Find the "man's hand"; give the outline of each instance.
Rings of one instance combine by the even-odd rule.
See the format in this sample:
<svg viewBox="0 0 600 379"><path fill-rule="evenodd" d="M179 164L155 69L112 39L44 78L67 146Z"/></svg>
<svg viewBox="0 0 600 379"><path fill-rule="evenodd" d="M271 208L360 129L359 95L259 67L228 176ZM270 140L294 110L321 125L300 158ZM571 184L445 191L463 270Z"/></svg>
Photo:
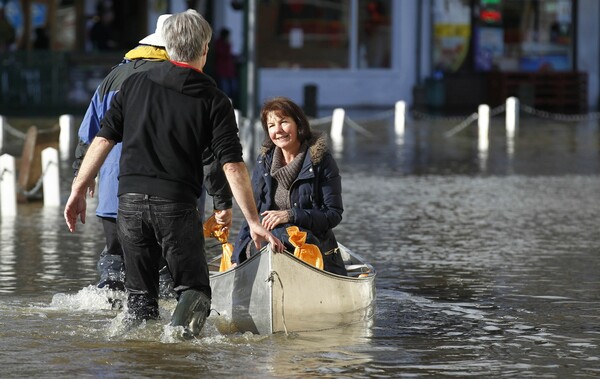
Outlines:
<svg viewBox="0 0 600 379"><path fill-rule="evenodd" d="M86 212L86 200L85 191L83 194L73 191L70 196L65 207L64 216L70 232L74 232L76 228L77 219L78 215L83 225L85 224Z"/></svg>
<svg viewBox="0 0 600 379"><path fill-rule="evenodd" d="M106 157L115 144L115 141L109 140L105 138L96 136L89 147L77 174L73 182L70 196L65 207L64 214L65 219L70 231L74 232L76 229L78 215L82 223L85 224L86 202L86 193L93 195L95 188L95 178Z"/></svg>
<svg viewBox="0 0 600 379"><path fill-rule="evenodd" d="M218 225L222 225L222 229L223 231L227 230L231 227L232 221L232 209L230 208L231 209L221 210L216 210L214 211L215 219Z"/></svg>
<svg viewBox="0 0 600 379"><path fill-rule="evenodd" d="M268 242L271 246L272 250L277 253L282 253L285 249L283 243L279 239L274 236L265 228L260 224L250 225L250 230L251 236L255 244L255 247L260 250L262 241Z"/></svg>

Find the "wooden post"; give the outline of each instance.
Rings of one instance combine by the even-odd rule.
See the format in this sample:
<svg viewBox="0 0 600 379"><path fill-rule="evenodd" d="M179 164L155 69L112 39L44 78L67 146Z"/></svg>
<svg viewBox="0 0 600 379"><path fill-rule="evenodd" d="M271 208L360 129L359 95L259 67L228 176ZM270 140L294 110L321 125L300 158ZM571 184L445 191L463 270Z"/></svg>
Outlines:
<svg viewBox="0 0 600 379"><path fill-rule="evenodd" d="M24 191L33 188L37 180L36 173L31 171L37 171L33 168L35 164L35 147L38 131L36 126L31 126L27 130L19 166L19 172L17 180L18 188ZM19 203L23 203L27 202L27 198L25 194L19 191L17 195L17 199Z"/></svg>
<svg viewBox="0 0 600 379"><path fill-rule="evenodd" d="M58 150L60 128L56 128L45 130L38 130L36 126L31 126L27 131L19 166L19 172L17 180L19 189L17 199L20 204L28 201L28 196L22 191L30 191L35 187L42 174L42 169L41 154L42 150L48 147L52 147Z"/></svg>

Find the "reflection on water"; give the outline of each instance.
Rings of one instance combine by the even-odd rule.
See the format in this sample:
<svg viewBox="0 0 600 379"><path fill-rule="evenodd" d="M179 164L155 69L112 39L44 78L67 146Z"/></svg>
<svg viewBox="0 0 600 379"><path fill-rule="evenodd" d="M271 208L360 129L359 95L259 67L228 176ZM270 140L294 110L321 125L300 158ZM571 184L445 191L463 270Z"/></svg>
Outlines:
<svg viewBox="0 0 600 379"><path fill-rule="evenodd" d="M423 376L530 377L597 377L600 373L600 269L598 215L600 211L599 141L597 124L522 123L513 141L507 140L503 125L491 123L488 154L479 154L475 129L468 128L448 139L443 134L452 126L438 121L409 123L400 140L387 122L361 123L370 134L346 129L338 160L343 177L345 211L343 223L335 230L340 241L368 259L378 269L375 317L367 322L324 332L268 336L219 333L210 317L200 340L181 341L178 330L167 326L175 301L160 302L161 319L133 327L125 322L121 311L111 309L108 292L94 288L97 277L95 264L103 243L100 223L92 214L76 234L69 234L62 218L62 209L45 209L38 203L19 205L17 218L0 220L0 313L3 377L23 376L36 377L79 376L108 377L288 376L373 377ZM233 227L236 232L241 222L237 209Z"/></svg>
<svg viewBox="0 0 600 379"><path fill-rule="evenodd" d="M513 138L507 133L502 119L492 119L489 130L489 145L487 150L480 151L478 147L477 124L473 124L450 137L445 135L453 126L446 121L431 120L414 121L408 124L401 139L395 132L390 120L386 123L381 121L360 123L367 130L374 133L373 137L368 137L358 128L346 127L343 152L336 157L351 165L352 172L358 168L368 171L370 166L383 170L406 175L441 174L481 174L502 175L511 174L534 175L552 175L573 174L596 175L600 168L599 152L600 140L597 121L587 121L580 124L563 124L551 121L529 120L522 120Z"/></svg>
<svg viewBox="0 0 600 379"><path fill-rule="evenodd" d="M15 233L16 217L6 217L0 221L0 242L2 246L0 250L0 284L1 282L0 291L3 292L12 292L16 290L16 274L15 270L16 258L14 247L14 242L16 239Z"/></svg>

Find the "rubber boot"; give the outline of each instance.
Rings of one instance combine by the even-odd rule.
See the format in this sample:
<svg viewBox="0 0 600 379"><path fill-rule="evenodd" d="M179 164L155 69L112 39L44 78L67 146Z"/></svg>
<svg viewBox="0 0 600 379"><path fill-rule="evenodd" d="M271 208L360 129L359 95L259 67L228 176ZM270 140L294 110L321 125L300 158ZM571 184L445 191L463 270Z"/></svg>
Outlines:
<svg viewBox="0 0 600 379"><path fill-rule="evenodd" d="M210 312L211 301L205 293L193 289L189 289L182 292L179 299L171 320L171 326L184 326L184 332L183 336L186 338L191 338L199 335Z"/></svg>
<svg viewBox="0 0 600 379"><path fill-rule="evenodd" d="M156 299L147 294L135 294L129 293L127 301L128 309L128 315L131 320L140 321L155 319L159 319L159 312L158 303Z"/></svg>
<svg viewBox="0 0 600 379"><path fill-rule="evenodd" d="M123 258L121 255L109 254L105 248L100 255L97 265L97 269L100 275L100 279L97 285L98 288L106 288L113 290L124 291L125 271Z"/></svg>

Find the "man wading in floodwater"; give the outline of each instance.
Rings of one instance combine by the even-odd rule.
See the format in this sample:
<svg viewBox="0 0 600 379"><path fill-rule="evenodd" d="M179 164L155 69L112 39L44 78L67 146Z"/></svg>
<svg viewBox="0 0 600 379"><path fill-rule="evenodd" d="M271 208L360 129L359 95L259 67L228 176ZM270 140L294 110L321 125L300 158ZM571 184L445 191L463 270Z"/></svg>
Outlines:
<svg viewBox="0 0 600 379"><path fill-rule="evenodd" d="M204 249L204 238L195 203L202 190L202 153L209 146L222 165L233 194L250 227L252 237L257 247L266 240L276 252L284 251L283 244L262 226L254 203L248 172L243 160L233 108L228 98L202 70L205 64L212 31L208 23L197 11L190 10L172 16L165 21L162 31L170 61L163 62L150 70L130 76L123 84L102 121L102 127L90 146L80 168L64 211L65 218L71 232L75 231L78 216L85 223L87 183L94 178L107 155L117 142L122 142L119 179L117 229L124 253L126 275L125 286L128 292L128 313L133 320L158 319L158 264L162 255L172 275L178 303L171 321L172 326L184 326L189 334L198 335L210 310L211 289Z"/></svg>

